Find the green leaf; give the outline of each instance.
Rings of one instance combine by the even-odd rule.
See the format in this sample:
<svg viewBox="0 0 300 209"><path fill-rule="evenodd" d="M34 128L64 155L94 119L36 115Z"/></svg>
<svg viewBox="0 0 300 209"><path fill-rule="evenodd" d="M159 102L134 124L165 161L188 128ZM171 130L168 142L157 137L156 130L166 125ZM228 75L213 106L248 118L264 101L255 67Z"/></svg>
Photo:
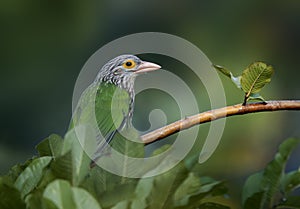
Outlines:
<svg viewBox="0 0 300 209"><path fill-rule="evenodd" d="M53 202L47 199L43 198L42 199L42 203L43 209L59 209ZM29 208L32 209L40 209L39 205L38 204L36 208Z"/></svg>
<svg viewBox="0 0 300 209"><path fill-rule="evenodd" d="M180 186L179 186L174 195L174 201L177 202L175 205L187 205L189 200L189 197L197 192L201 186L200 180L201 179L193 174L195 173L189 173L188 177L184 180Z"/></svg>
<svg viewBox="0 0 300 209"><path fill-rule="evenodd" d="M129 201L125 201L127 200L117 203L114 207L110 208L112 209L127 209L128 207Z"/></svg>
<svg viewBox="0 0 300 209"><path fill-rule="evenodd" d="M82 182L80 186L85 188L88 192L98 199L102 207L106 208L110 208L117 205L120 202L127 200L131 200L135 197L135 193L134 193L138 179L132 179L126 178L126 181L124 181L123 177L113 174L105 170L100 167L96 166L90 172L86 179Z"/></svg>
<svg viewBox="0 0 300 209"><path fill-rule="evenodd" d="M67 180L72 183L73 181L74 174L73 171L72 152L70 151L65 154L55 159L55 161L53 161L51 165L51 169L53 173L57 178L61 178Z"/></svg>
<svg viewBox="0 0 300 209"><path fill-rule="evenodd" d="M34 192L33 192L29 194L28 194L25 199L26 207L32 209L36 209L43 208L42 205L42 195L38 193Z"/></svg>
<svg viewBox="0 0 300 209"><path fill-rule="evenodd" d="M74 129L67 133L64 141L64 145L62 151L62 155L56 158L51 165L51 167L55 176L68 180L71 184L75 186L79 185L82 181L87 175L89 171L89 165L91 161L83 149L81 145L76 136Z"/></svg>
<svg viewBox="0 0 300 209"><path fill-rule="evenodd" d="M54 181L48 185L43 194L43 196L45 199L50 201L55 204L58 209L87 209L85 208L94 209L101 209L101 208L98 203L94 198L93 196L83 189L75 187L71 187L70 183L64 180L56 180Z"/></svg>
<svg viewBox="0 0 300 209"><path fill-rule="evenodd" d="M103 206L105 208L109 208L113 206L118 204L118 203L126 200L130 200L134 198L134 196L135 184L127 183L129 184L123 184L118 186L114 188L114 190L105 192L99 197L99 201L102 207Z"/></svg>
<svg viewBox="0 0 300 209"><path fill-rule="evenodd" d="M213 67L217 70L224 74L226 76L230 78L231 78L232 74L230 71L222 66L213 64Z"/></svg>
<svg viewBox="0 0 300 209"><path fill-rule="evenodd" d="M230 207L216 203L211 202L208 202L204 203L198 206L200 207L197 208L204 209L230 209Z"/></svg>
<svg viewBox="0 0 300 209"><path fill-rule="evenodd" d="M63 139L58 135L54 134L52 134L37 145L36 148L40 156L52 156L55 158L59 156L60 156L63 143Z"/></svg>
<svg viewBox="0 0 300 209"><path fill-rule="evenodd" d="M290 138L286 140L279 146L279 150L277 154L275 155L274 160L271 161L265 169L264 173L264 177L262 183L262 188L266 190L266 203L272 204L274 200L274 195L281 189L280 186L281 179L283 178L283 174L285 169L286 163L293 149L299 144L299 140L294 138Z"/></svg>
<svg viewBox="0 0 300 209"><path fill-rule="evenodd" d="M143 158L144 156L144 145L140 140L138 132L134 129L132 128L128 128L126 129L125 129L120 133L117 132L114 137L114 138L110 144L112 148L112 149L124 155L121 158L114 154L110 155L112 162L110 166L119 167L120 172L121 176L124 176L123 181L124 183L127 179L128 180L125 176L129 176L135 175L140 172L140 174L140 175L144 175L141 172L144 170L139 168L141 167L137 167L136 162L135 160L130 158Z"/></svg>
<svg viewBox="0 0 300 209"><path fill-rule="evenodd" d="M73 175L73 179L72 184L75 185L79 185L81 181L85 178L89 171L90 167L89 167L91 160L87 155L83 149L82 146L78 140L75 139L77 139L75 133L73 132L74 133L70 133L70 135L67 134L65 138L66 141L71 140L73 140L72 155Z"/></svg>
<svg viewBox="0 0 300 209"><path fill-rule="evenodd" d="M26 204L26 207L32 209L58 209L53 202L49 201L44 198L43 197L42 191L37 191L39 192L33 192L26 196L25 200Z"/></svg>
<svg viewBox="0 0 300 209"><path fill-rule="evenodd" d="M299 196L291 196L289 197L284 201L277 206L276 208L281 209L300 209L300 200Z"/></svg>
<svg viewBox="0 0 300 209"><path fill-rule="evenodd" d="M149 178L144 178L139 181L135 191L135 197L131 205L131 209L156 208L162 207L166 208L170 207L174 205L174 195L177 189L181 187L182 183L187 179L185 178L191 178L191 174L189 172L197 162L198 156L196 155L182 162L167 172L157 176ZM173 159L169 157L165 157L156 167L149 171L150 173L154 171L154 172L159 171L164 168L169 166ZM153 156L159 154L169 149L171 145L166 145L157 149L153 152Z"/></svg>
<svg viewBox="0 0 300 209"><path fill-rule="evenodd" d="M202 182L201 185L198 190L193 193L189 194L187 194L185 198L183 198L179 204L185 205L191 207L189 208L193 208L199 206L199 204L205 201L205 198L208 198L214 196L218 196L223 195L227 193L227 189L224 185L224 182L220 181L216 181L212 179L209 178L209 181L205 183L203 182L202 181L203 177L202 179L201 177L200 182Z"/></svg>
<svg viewBox="0 0 300 209"><path fill-rule="evenodd" d="M131 209L143 209L147 208L148 205L147 200L148 196L152 193L151 192L153 185L154 178L152 177L148 178L144 178L140 179L135 190L135 197L132 202L131 207Z"/></svg>
<svg viewBox="0 0 300 209"><path fill-rule="evenodd" d="M274 158L266 167L263 172L258 173L253 175L249 177L245 184L243 191L243 198L242 196L244 208L256 208L273 207L275 204L275 199L282 188L285 187L282 182L284 182L284 174L286 163L293 149L299 144L299 139L291 138L284 141L279 147L278 153L276 154ZM288 185L289 180L286 179L285 181Z"/></svg>
<svg viewBox="0 0 300 209"><path fill-rule="evenodd" d="M261 192L262 191L261 187L261 183L263 178L263 172L259 172L254 174L250 176L249 176L244 185L242 193L242 203L246 208L246 201L251 197L256 194Z"/></svg>
<svg viewBox="0 0 300 209"><path fill-rule="evenodd" d="M147 208L169 208L174 206L174 195L176 191L181 185L184 180L189 177L190 170L197 164L197 160L198 156L193 156L187 160L180 162L174 167L168 171L161 174L157 176L153 177L154 179L147 182L142 182L146 184L146 185L143 185L144 193L142 194L143 198L139 203L144 207L147 205ZM159 172L163 169L164 170L174 163L174 159L176 163L176 160L171 155L167 155L167 156L163 158L161 162L153 169L148 172L153 173ZM169 144L155 151L155 154L160 153L167 150L171 151ZM148 185L151 188L144 188ZM152 191L149 194L149 189ZM145 201L145 196L147 197Z"/></svg>
<svg viewBox="0 0 300 209"><path fill-rule="evenodd" d="M100 177L105 175L102 174L102 172L104 172L102 168L97 166L90 170L90 171L87 177L81 182L80 186L87 190L88 191L96 197L100 197L101 196L103 192L107 190L107 187L105 186L105 182L103 182L104 177ZM111 177L109 182L116 182Z"/></svg>
<svg viewBox="0 0 300 209"><path fill-rule="evenodd" d="M259 94L257 93L251 93L247 99L246 98L247 101L254 100L258 100L264 102L265 102L264 98Z"/></svg>
<svg viewBox="0 0 300 209"><path fill-rule="evenodd" d="M220 207L222 208L223 207L227 208L228 207L217 203L212 203L207 205L205 204L211 201L211 197L216 196L218 196L227 192L227 188L225 188L224 183L225 182L219 182L216 181L209 183L206 185L200 186L199 189L195 193L187 195L187 198L183 199L179 202L175 202L176 207L174 208L178 209L182 209L205 208L213 208L214 204L215 204L216 208Z"/></svg>
<svg viewBox="0 0 300 209"><path fill-rule="evenodd" d="M273 70L272 66L269 66L262 62L255 62L246 68L243 72L241 76L241 86L243 90L246 94L246 98L247 98L252 94L257 93L263 88L265 84L269 83L274 70Z"/></svg>
<svg viewBox="0 0 300 209"><path fill-rule="evenodd" d="M176 190L185 178L187 178L189 172L188 171L185 166L183 162L178 163L175 167L164 173L157 176L155 176L152 189L148 199L149 203L149 208L152 209L169 208L173 206L173 196ZM169 165L171 159L169 159L168 157L164 159L163 163L159 165L164 167Z"/></svg>
<svg viewBox="0 0 300 209"><path fill-rule="evenodd" d="M21 197L23 198L29 193L37 186L41 179L43 175L44 168L48 166L52 159L52 157L41 157L33 160L25 169L19 176L16 180L14 184L17 189L21 192Z"/></svg>
<svg viewBox="0 0 300 209"><path fill-rule="evenodd" d="M0 208L3 209L21 209L25 208L25 203L22 201L21 197L21 193L16 189L11 181L11 179L7 177L0 177Z"/></svg>
<svg viewBox="0 0 300 209"><path fill-rule="evenodd" d="M222 66L218 65L214 65L213 63L213 67L219 71L226 76L230 78L233 83L238 87L236 88L241 88L241 76L236 77L234 76L233 76L232 72L231 72L227 69Z"/></svg>
<svg viewBox="0 0 300 209"><path fill-rule="evenodd" d="M263 207L265 193L262 190L261 192L254 193L251 197L247 198L243 204L243 209L262 209Z"/></svg>
<svg viewBox="0 0 300 209"><path fill-rule="evenodd" d="M284 176L282 180L282 187L285 194L287 194L300 187L300 170L298 170L290 172L285 175Z"/></svg>
<svg viewBox="0 0 300 209"><path fill-rule="evenodd" d="M56 176L55 176L50 168L46 168L44 172L42 178L39 183L37 187L37 189L44 190L49 183L56 179Z"/></svg>
<svg viewBox="0 0 300 209"><path fill-rule="evenodd" d="M152 152L151 156L155 156L161 154L166 151L170 148L171 148L171 145L170 144L167 144L163 145L156 149Z"/></svg>
<svg viewBox="0 0 300 209"><path fill-rule="evenodd" d="M184 160L184 164L186 168L190 171L194 168L195 165L200 165L196 163L198 163L199 155L200 154L196 154L194 155L193 155Z"/></svg>
<svg viewBox="0 0 300 209"><path fill-rule="evenodd" d="M147 162L143 168L143 169L147 175L152 176L151 173L152 172L156 173L158 170L165 169L164 159L169 155L166 154L169 150L170 152L172 148L170 144L165 144L156 149L152 152L151 157L156 156L160 154L161 154L157 160L151 162ZM162 154L164 153L165 151L165 154ZM144 175L143 173L142 176ZM162 165L163 163L164 165Z"/></svg>
<svg viewBox="0 0 300 209"><path fill-rule="evenodd" d="M32 158L28 160L23 164L18 164L13 166L9 171L7 175L14 183L19 176L25 169L35 158Z"/></svg>
<svg viewBox="0 0 300 209"><path fill-rule="evenodd" d="M100 205L99 204L96 199L85 190L81 188L73 187L72 189L73 199L75 200L75 204L77 209L101 209Z"/></svg>
<svg viewBox="0 0 300 209"><path fill-rule="evenodd" d="M62 180L55 180L47 186L43 194L43 197L48 200L55 204L57 208L62 209L73 208L75 209L76 207L75 203L73 198L72 191L70 184L66 181Z"/></svg>

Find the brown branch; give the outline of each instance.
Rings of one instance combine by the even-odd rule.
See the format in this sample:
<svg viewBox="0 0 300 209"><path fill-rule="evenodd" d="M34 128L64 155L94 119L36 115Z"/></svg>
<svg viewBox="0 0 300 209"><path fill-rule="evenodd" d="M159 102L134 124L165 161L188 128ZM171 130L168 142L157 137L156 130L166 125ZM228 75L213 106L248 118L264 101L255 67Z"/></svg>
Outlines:
<svg viewBox="0 0 300 209"><path fill-rule="evenodd" d="M141 136L142 139L145 144L149 144L155 141L159 140L183 130L187 129L196 125L208 122L226 117L237 115L241 115L250 113L261 112L275 111L284 110L300 110L300 100L283 100L281 101L266 101L266 103L256 103L248 104L244 106L241 104L230 106L208 111L191 116L177 121L148 133Z"/></svg>

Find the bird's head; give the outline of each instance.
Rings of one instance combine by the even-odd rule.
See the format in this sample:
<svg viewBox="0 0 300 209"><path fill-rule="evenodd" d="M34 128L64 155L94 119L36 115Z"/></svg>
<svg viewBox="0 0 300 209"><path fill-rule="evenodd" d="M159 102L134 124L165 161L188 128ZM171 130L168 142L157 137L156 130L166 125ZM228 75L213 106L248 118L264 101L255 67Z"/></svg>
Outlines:
<svg viewBox="0 0 300 209"><path fill-rule="evenodd" d="M101 70L99 72L96 79L96 82L107 82L112 83L126 89L133 86L135 78L135 77L139 74L156 70L161 68L162 67L158 65L150 62L143 61L137 57L133 55L121 55L111 60L103 66Z"/></svg>

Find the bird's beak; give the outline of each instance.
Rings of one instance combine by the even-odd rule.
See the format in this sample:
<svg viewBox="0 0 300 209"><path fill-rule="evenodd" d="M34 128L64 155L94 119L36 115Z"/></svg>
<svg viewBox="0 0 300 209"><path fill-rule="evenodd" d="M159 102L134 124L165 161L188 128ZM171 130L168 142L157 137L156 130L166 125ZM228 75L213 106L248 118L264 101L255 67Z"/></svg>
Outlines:
<svg viewBox="0 0 300 209"><path fill-rule="evenodd" d="M136 71L134 72L138 74L152 71L157 70L161 68L161 66L154 63L142 61L142 62L136 70Z"/></svg>

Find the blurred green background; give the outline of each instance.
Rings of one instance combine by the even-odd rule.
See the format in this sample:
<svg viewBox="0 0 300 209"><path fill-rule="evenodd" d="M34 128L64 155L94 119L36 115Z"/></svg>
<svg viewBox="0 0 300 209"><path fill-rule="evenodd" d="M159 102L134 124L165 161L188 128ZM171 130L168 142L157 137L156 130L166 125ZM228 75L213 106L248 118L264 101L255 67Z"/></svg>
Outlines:
<svg viewBox="0 0 300 209"><path fill-rule="evenodd" d="M284 1L200 1L142 1L135 0L123 1L119 0L103 1L89 0L85 1L57 0L32 1L5 0L0 2L1 43L0 48L0 89L1 93L0 102L0 173L4 173L14 164L25 160L35 154L34 145L52 133L65 134L71 116L72 94L76 78L85 62L95 51L108 42L128 34L147 31L171 33L188 40L201 49L213 63L225 66L238 75L246 66L255 61L262 60L274 66L275 72L272 82L263 89L262 94L266 99L300 99L299 71L300 59L300 2L296 0ZM229 179L233 187L244 181L246 176L262 168L273 156L279 143L287 137L300 135L300 115L297 111L286 112L262 113L228 118L222 141L213 157L203 165L203 174L215 176L222 179ZM157 63L185 77L196 93L201 84L190 75L184 73L184 66L159 56ZM243 94L231 84L229 80L220 75L225 87L228 105L242 102ZM151 103L158 109L158 103L145 101L142 97L137 99L137 114L143 115L143 109L138 106L149 104L147 111L151 110ZM299 166L300 151L299 148L288 168ZM174 113L168 121L174 121L178 115ZM209 124L200 127L204 134ZM204 90L199 90L199 95L205 94ZM155 100L160 101L164 95ZM160 103L168 108L165 103Z"/></svg>

